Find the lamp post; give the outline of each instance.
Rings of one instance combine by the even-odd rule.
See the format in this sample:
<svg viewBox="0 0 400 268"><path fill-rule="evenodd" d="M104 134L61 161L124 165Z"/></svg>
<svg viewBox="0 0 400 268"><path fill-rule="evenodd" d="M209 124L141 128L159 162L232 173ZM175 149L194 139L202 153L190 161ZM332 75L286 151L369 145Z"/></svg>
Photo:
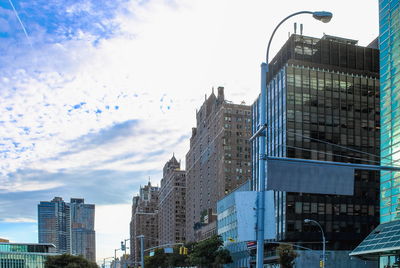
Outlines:
<svg viewBox="0 0 400 268"><path fill-rule="evenodd" d="M269 55L270 46L275 33L281 24L290 18L297 15L304 14L311 14L316 19L326 23L330 21L332 17L332 13L324 11L318 11L314 12L310 11L301 11L292 14L283 19L275 28L269 40L266 55L266 62L261 64L261 104L260 102L261 109L260 124L258 129L250 140L258 137L259 149L259 180L257 210L257 249L256 268L263 268L264 243L265 201L265 153L266 135L261 135L266 127L266 96Z"/></svg>
<svg viewBox="0 0 400 268"><path fill-rule="evenodd" d="M321 226L317 221L309 219L305 219L304 222L307 223L313 223L317 225L320 229L322 234L323 251L322 258L323 259L322 262L322 268L326 267L325 266L325 244L326 244L324 232L322 227Z"/></svg>
<svg viewBox="0 0 400 268"><path fill-rule="evenodd" d="M121 240L121 251L124 251L124 267L127 267L127 263L126 254L127 246L126 242L131 240L130 239L130 238L126 239L125 238L122 242Z"/></svg>
<svg viewBox="0 0 400 268"><path fill-rule="evenodd" d="M105 268L106 260L107 259L111 259L115 257L105 257L107 258L103 258L103 268Z"/></svg>
<svg viewBox="0 0 400 268"><path fill-rule="evenodd" d="M140 235L136 237L140 239L141 257L141 268L144 268L144 235Z"/></svg>
<svg viewBox="0 0 400 268"><path fill-rule="evenodd" d="M114 266L113 264L114 268L116 268L116 253L118 250L122 250L119 248L115 249L114 250Z"/></svg>

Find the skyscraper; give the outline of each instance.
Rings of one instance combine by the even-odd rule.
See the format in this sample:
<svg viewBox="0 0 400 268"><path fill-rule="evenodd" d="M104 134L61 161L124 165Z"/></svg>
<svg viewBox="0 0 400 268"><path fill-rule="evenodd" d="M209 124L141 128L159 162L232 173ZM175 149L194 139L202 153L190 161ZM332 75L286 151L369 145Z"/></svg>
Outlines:
<svg viewBox="0 0 400 268"><path fill-rule="evenodd" d="M266 114L267 124L266 135L267 139L266 152L268 156L370 164L379 164L379 51L373 48L358 46L357 41L326 35L320 39L293 34L269 64L269 75L267 79ZM379 215L379 173L375 171L357 170L354 179L354 192L352 196L325 194L311 194L296 192L271 191L267 193L267 211L272 210L266 220L271 228L266 231L269 239L294 243L321 251L321 234L318 226L305 223L304 219L313 219L321 225L325 233L327 250L332 252L352 250L378 223ZM253 131L257 131L260 112L259 101L253 105ZM259 155L257 155L258 144L253 142L253 166L256 171ZM258 173L254 171L254 189L258 190ZM340 261L349 261L348 267L354 267L349 257Z"/></svg>
<svg viewBox="0 0 400 268"><path fill-rule="evenodd" d="M72 254L77 255L82 255L87 259L94 262L96 261L96 255L95 232L94 228L95 210L95 204L85 204L83 198L72 198L69 204L71 217L71 246Z"/></svg>
<svg viewBox="0 0 400 268"><path fill-rule="evenodd" d="M71 253L71 233L70 210L69 206L65 203L61 197L54 197L53 201L41 201L38 207L38 237L39 243L50 243L56 245L56 253Z"/></svg>
<svg viewBox="0 0 400 268"><path fill-rule="evenodd" d="M77 255L81 255L91 261L95 261L96 255L95 235L94 226L95 206L92 204L84 204L84 199L78 198L71 198L71 203L65 203L61 197L56 197L51 201L41 201L38 207L38 223L39 243L51 243L55 245L57 253L67 253Z"/></svg>
<svg viewBox="0 0 400 268"><path fill-rule="evenodd" d="M176 159L174 155L164 166L159 197L158 208L158 218L159 222L158 226L159 230L159 239L161 244L172 243L181 243L185 242L185 218L186 196L185 198L186 190L186 183L185 170L180 170L180 163Z"/></svg>
<svg viewBox="0 0 400 268"><path fill-rule="evenodd" d="M140 243L138 236L144 235L144 248L147 249L159 245L158 228L158 210L159 187L152 186L149 180L149 183L143 187L140 188L140 192L138 196L133 197L132 214L130 225L130 243L131 247L130 252L131 263L138 263L141 261L140 254Z"/></svg>
<svg viewBox="0 0 400 268"><path fill-rule="evenodd" d="M248 141L251 133L251 116L250 106L243 104L234 104L224 99L224 87L219 87L217 97L213 92L205 101L196 115L197 126L192 129L192 135L190 139L190 148L186 156L186 179L187 183L186 204L186 241L202 240L216 233L216 211L217 201L247 180L251 178L250 146Z"/></svg>
<svg viewBox="0 0 400 268"><path fill-rule="evenodd" d="M380 30L379 41L380 54L381 108L381 164L387 166L399 166L400 154L400 148L399 144L400 138L400 120L399 115L400 101L400 75L399 71L400 67L400 51L399 47L400 43L400 0L379 0L379 9ZM390 172L386 171L381 173L380 181L381 183L380 208L380 225L352 252L351 256L359 256L365 258L372 258L379 259L381 268L386 267L398 267L400 252L400 193L399 172Z"/></svg>

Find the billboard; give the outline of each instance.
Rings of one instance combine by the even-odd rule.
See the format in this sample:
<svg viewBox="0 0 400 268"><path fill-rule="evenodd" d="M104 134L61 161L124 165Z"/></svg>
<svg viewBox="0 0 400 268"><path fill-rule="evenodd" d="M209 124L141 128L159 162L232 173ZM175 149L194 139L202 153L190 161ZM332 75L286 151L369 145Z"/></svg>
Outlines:
<svg viewBox="0 0 400 268"><path fill-rule="evenodd" d="M267 170L266 190L272 190L290 192L308 193L315 194L326 194L349 195L353 195L354 191L354 167L344 166L340 166L340 164L333 164L330 162L325 163L322 161L318 161L321 163L309 163L306 161L299 162L288 159L269 159L266 162Z"/></svg>

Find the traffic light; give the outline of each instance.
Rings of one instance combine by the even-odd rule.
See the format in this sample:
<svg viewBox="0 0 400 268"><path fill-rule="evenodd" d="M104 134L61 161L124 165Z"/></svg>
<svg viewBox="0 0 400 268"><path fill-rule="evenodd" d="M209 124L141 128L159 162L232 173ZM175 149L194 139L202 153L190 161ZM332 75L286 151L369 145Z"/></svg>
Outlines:
<svg viewBox="0 0 400 268"><path fill-rule="evenodd" d="M182 255L187 255L188 253L188 248L187 248L183 246L182 245L179 249L179 254Z"/></svg>
<svg viewBox="0 0 400 268"><path fill-rule="evenodd" d="M123 241L121 241L121 250L124 251L125 251L125 245Z"/></svg>
<svg viewBox="0 0 400 268"><path fill-rule="evenodd" d="M320 261L320 267L322 268L324 263L323 262L325 261L321 260Z"/></svg>

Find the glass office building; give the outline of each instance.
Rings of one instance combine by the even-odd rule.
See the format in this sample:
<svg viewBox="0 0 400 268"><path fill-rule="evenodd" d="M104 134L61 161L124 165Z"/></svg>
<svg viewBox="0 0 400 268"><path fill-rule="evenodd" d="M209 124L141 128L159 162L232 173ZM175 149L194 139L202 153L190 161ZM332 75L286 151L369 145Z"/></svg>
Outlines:
<svg viewBox="0 0 400 268"><path fill-rule="evenodd" d="M71 231L70 210L69 206L65 203L61 197L56 197L51 201L41 201L38 207L38 239L39 243L50 243L55 245L58 253L71 253Z"/></svg>
<svg viewBox="0 0 400 268"><path fill-rule="evenodd" d="M270 156L368 164L379 164L380 119L379 114L379 52L376 48L357 46L358 41L325 35L322 39L293 34L269 64L269 75L267 81L266 118L268 127L266 131L267 140L266 154ZM325 232L328 251L340 250L349 251L359 244L379 223L379 173L375 171L366 171L356 170L354 181L354 196L323 194L309 194L297 192L268 191L267 197L272 194L273 201L269 203L275 207L274 227L274 232L274 240L291 242L317 250L321 250L321 234L317 226L304 223L304 219L313 219L321 224ZM253 123L257 124L260 112L259 101L253 104ZM256 142L253 142L253 159L258 159ZM253 175L257 173L257 161L253 161ZM256 174L253 187L257 190L258 178Z"/></svg>
<svg viewBox="0 0 400 268"><path fill-rule="evenodd" d="M400 0L379 0L379 7L380 33L379 39L380 57L380 65L381 97L380 101L381 107L381 164L388 166L399 166L400 154ZM380 267L400 267L400 172L381 172L380 180L381 184L380 207L380 225L350 254L358 257L380 259Z"/></svg>
<svg viewBox="0 0 400 268"><path fill-rule="evenodd" d="M82 255L88 260L95 262L96 260L96 253L95 232L94 228L95 222L95 204L85 204L83 198L72 198L68 206L70 211L71 229L71 251L73 255Z"/></svg>
<svg viewBox="0 0 400 268"><path fill-rule="evenodd" d="M46 266L44 264L46 260L47 256L58 255L54 253L55 246L52 244L33 244L11 243L0 243L0 268L24 268L28 267L39 268L43 268Z"/></svg>

